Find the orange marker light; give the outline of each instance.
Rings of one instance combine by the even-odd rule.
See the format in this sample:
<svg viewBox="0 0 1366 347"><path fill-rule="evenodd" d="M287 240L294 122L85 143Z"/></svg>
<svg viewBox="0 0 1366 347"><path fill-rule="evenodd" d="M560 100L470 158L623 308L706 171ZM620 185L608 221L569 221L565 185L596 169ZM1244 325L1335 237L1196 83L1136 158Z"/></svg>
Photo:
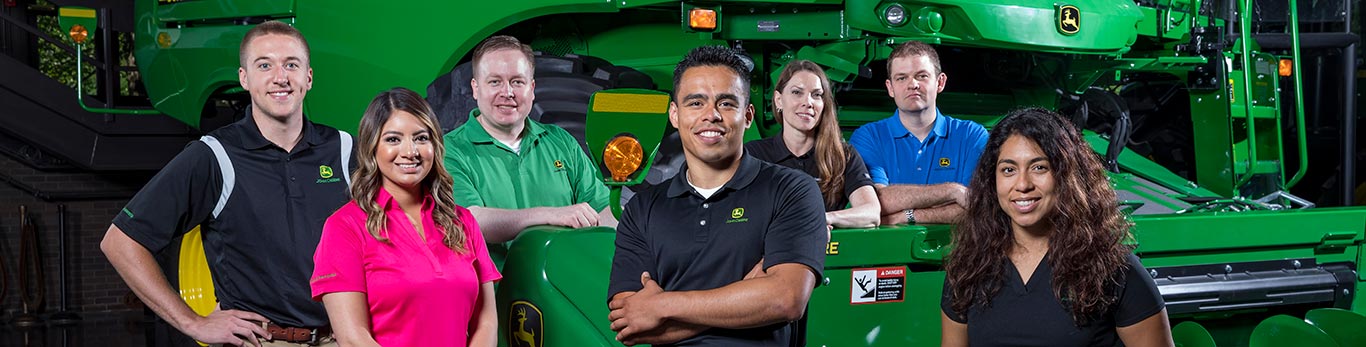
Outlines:
<svg viewBox="0 0 1366 347"><path fill-rule="evenodd" d="M613 181L618 182L623 182L627 181L627 177L636 171L640 166L643 161L643 149L639 142L634 137L627 135L619 135L608 142L603 154L603 160L605 165L611 173Z"/></svg>
<svg viewBox="0 0 1366 347"><path fill-rule="evenodd" d="M165 48L169 48L172 43L170 36L167 32L161 32L156 36L156 41L160 47Z"/></svg>
<svg viewBox="0 0 1366 347"><path fill-rule="evenodd" d="M696 30L715 30L717 25L716 11L709 9L695 8L689 11L689 27Z"/></svg>
<svg viewBox="0 0 1366 347"><path fill-rule="evenodd" d="M78 24L72 26L70 30L69 34L75 43L80 44L85 42L88 37L88 30L83 26Z"/></svg>
<svg viewBox="0 0 1366 347"><path fill-rule="evenodd" d="M1278 65L1278 75L1282 77L1287 77L1292 76L1293 68L1293 61L1289 59L1280 59Z"/></svg>

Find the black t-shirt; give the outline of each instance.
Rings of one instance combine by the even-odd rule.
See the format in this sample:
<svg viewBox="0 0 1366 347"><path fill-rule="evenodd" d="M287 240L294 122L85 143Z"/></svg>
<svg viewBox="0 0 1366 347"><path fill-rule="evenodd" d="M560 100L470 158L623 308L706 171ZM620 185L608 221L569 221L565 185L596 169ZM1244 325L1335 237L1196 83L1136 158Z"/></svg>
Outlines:
<svg viewBox="0 0 1366 347"><path fill-rule="evenodd" d="M802 171L819 181L820 174L818 164L814 158L814 149L801 156L794 155L785 145L780 134L768 138L751 141L745 144L745 153L761 160ZM854 191L864 186L872 186L873 182L860 154L849 145L841 144L845 147L846 159L844 174L843 194L836 203L825 205L826 211L835 211L845 209Z"/></svg>
<svg viewBox="0 0 1366 347"><path fill-rule="evenodd" d="M1002 262L1002 270L1005 280L1004 286L990 301L990 306L985 308L975 305L970 308L966 319L952 309L950 299L951 293L946 282L940 307L950 319L967 325L969 346L1122 346L1116 328L1131 326L1159 312L1165 305L1155 283L1133 254L1127 257L1129 265L1124 274L1125 282L1115 289L1119 299L1102 314L1080 327L1076 325L1069 312L1052 293L1052 272L1046 257L1039 264L1027 285L1022 283L1019 273L1009 261Z"/></svg>
<svg viewBox="0 0 1366 347"><path fill-rule="evenodd" d="M778 264L795 263L807 265L818 279L822 276L826 230L820 195L814 181L803 173L762 161L746 155L733 178L710 197L704 199L686 181L686 166L668 182L640 192L626 206L617 229L616 248L611 271L608 298L621 292L641 290L640 273L648 271L665 291L690 291L715 289L741 280L762 257L766 269ZM748 329L710 329L697 336L678 342L677 346L783 346L792 344L795 333L792 322Z"/></svg>
<svg viewBox="0 0 1366 347"><path fill-rule="evenodd" d="M232 192L216 218L213 212L219 203L224 183L223 174L213 151L202 141L193 141L152 179L113 220L114 225L151 252L156 253L171 245L173 239L200 225L216 295L222 308L255 312L280 325L303 327L325 326L328 321L322 305L311 300L309 281L313 268L312 257L319 241L324 220L350 199L344 171L353 168L342 164L341 135L333 128L304 121L303 137L291 152L286 152L263 137L249 113L244 119L209 133L222 144L231 162L234 176Z"/></svg>

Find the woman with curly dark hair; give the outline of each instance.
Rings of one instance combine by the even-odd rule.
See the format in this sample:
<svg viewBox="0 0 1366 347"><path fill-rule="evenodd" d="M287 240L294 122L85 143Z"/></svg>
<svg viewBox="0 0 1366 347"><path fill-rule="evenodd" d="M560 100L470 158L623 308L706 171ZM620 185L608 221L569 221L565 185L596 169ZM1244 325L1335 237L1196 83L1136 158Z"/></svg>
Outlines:
<svg viewBox="0 0 1366 347"><path fill-rule="evenodd" d="M993 128L969 187L967 218L955 229L954 248L946 264L946 283L941 301L943 346L1031 345L1036 346L1167 346L1173 345L1164 304L1154 282L1124 242L1128 238L1130 224L1120 212L1116 196L1097 157L1070 122L1049 110L1030 108L1012 111Z"/></svg>

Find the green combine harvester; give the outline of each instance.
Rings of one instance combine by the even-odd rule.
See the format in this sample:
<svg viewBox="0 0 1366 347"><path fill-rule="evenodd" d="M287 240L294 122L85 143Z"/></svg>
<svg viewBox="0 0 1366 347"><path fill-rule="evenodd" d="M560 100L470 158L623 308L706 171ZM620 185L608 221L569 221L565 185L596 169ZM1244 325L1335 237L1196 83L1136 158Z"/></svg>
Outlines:
<svg viewBox="0 0 1366 347"><path fill-rule="evenodd" d="M238 42L251 25L272 19L294 24L310 40L316 82L304 107L313 121L354 130L368 99L394 85L425 91L447 131L464 122L475 102L469 97L470 52L483 38L508 33L529 42L537 52L537 101L531 117L569 129L602 166L618 202L634 188L659 182L676 172L682 153L665 117L673 67L687 50L700 45L726 45L743 49L756 64L751 93L758 109L769 109L773 80L786 62L803 58L822 64L835 85L844 130L889 116L894 107L883 88L884 63L895 44L913 40L936 44L951 82L938 102L943 112L990 126L1009 109L1030 104L1058 110L1087 129L1087 139L1113 172L1110 178L1134 224L1138 255L1160 287L1179 346L1366 346L1366 300L1359 300L1366 208L1320 208L1289 193L1308 169L1297 1L1284 2L1278 35L1253 35L1266 18L1254 19L1254 0L709 0L329 1L307 0L258 1L136 0L135 57L154 109L205 131L234 120L220 109L246 106L236 73ZM871 229L835 230L828 246L825 272L810 302L807 340L810 346L933 346L939 344L942 267L953 229L944 225L899 225ZM614 237L612 229L535 228L513 241L497 296L505 346L618 346L607 320L606 291ZM853 273L872 270L903 283L902 292L869 302L859 301ZM182 290L213 291L202 269L182 268ZM765 113L747 135L754 138L775 133L781 125ZM604 159L609 140L626 132L638 141L615 141ZM91 19L82 28L96 30Z"/></svg>

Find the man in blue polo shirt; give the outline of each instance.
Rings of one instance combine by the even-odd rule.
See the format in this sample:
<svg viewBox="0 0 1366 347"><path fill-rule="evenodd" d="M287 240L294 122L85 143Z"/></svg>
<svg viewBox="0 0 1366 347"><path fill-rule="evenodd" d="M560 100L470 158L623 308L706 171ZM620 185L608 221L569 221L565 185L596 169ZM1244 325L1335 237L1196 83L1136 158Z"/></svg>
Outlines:
<svg viewBox="0 0 1366 347"><path fill-rule="evenodd" d="M850 142L863 158L878 192L885 224L916 223L955 223L961 219L969 180L989 136L984 127L974 122L951 118L940 113L936 105L936 97L943 89L948 77L942 71L937 53L930 45L916 41L910 41L899 46L890 54L887 64L889 78L885 83L898 108L892 117L862 126L853 133Z"/></svg>

